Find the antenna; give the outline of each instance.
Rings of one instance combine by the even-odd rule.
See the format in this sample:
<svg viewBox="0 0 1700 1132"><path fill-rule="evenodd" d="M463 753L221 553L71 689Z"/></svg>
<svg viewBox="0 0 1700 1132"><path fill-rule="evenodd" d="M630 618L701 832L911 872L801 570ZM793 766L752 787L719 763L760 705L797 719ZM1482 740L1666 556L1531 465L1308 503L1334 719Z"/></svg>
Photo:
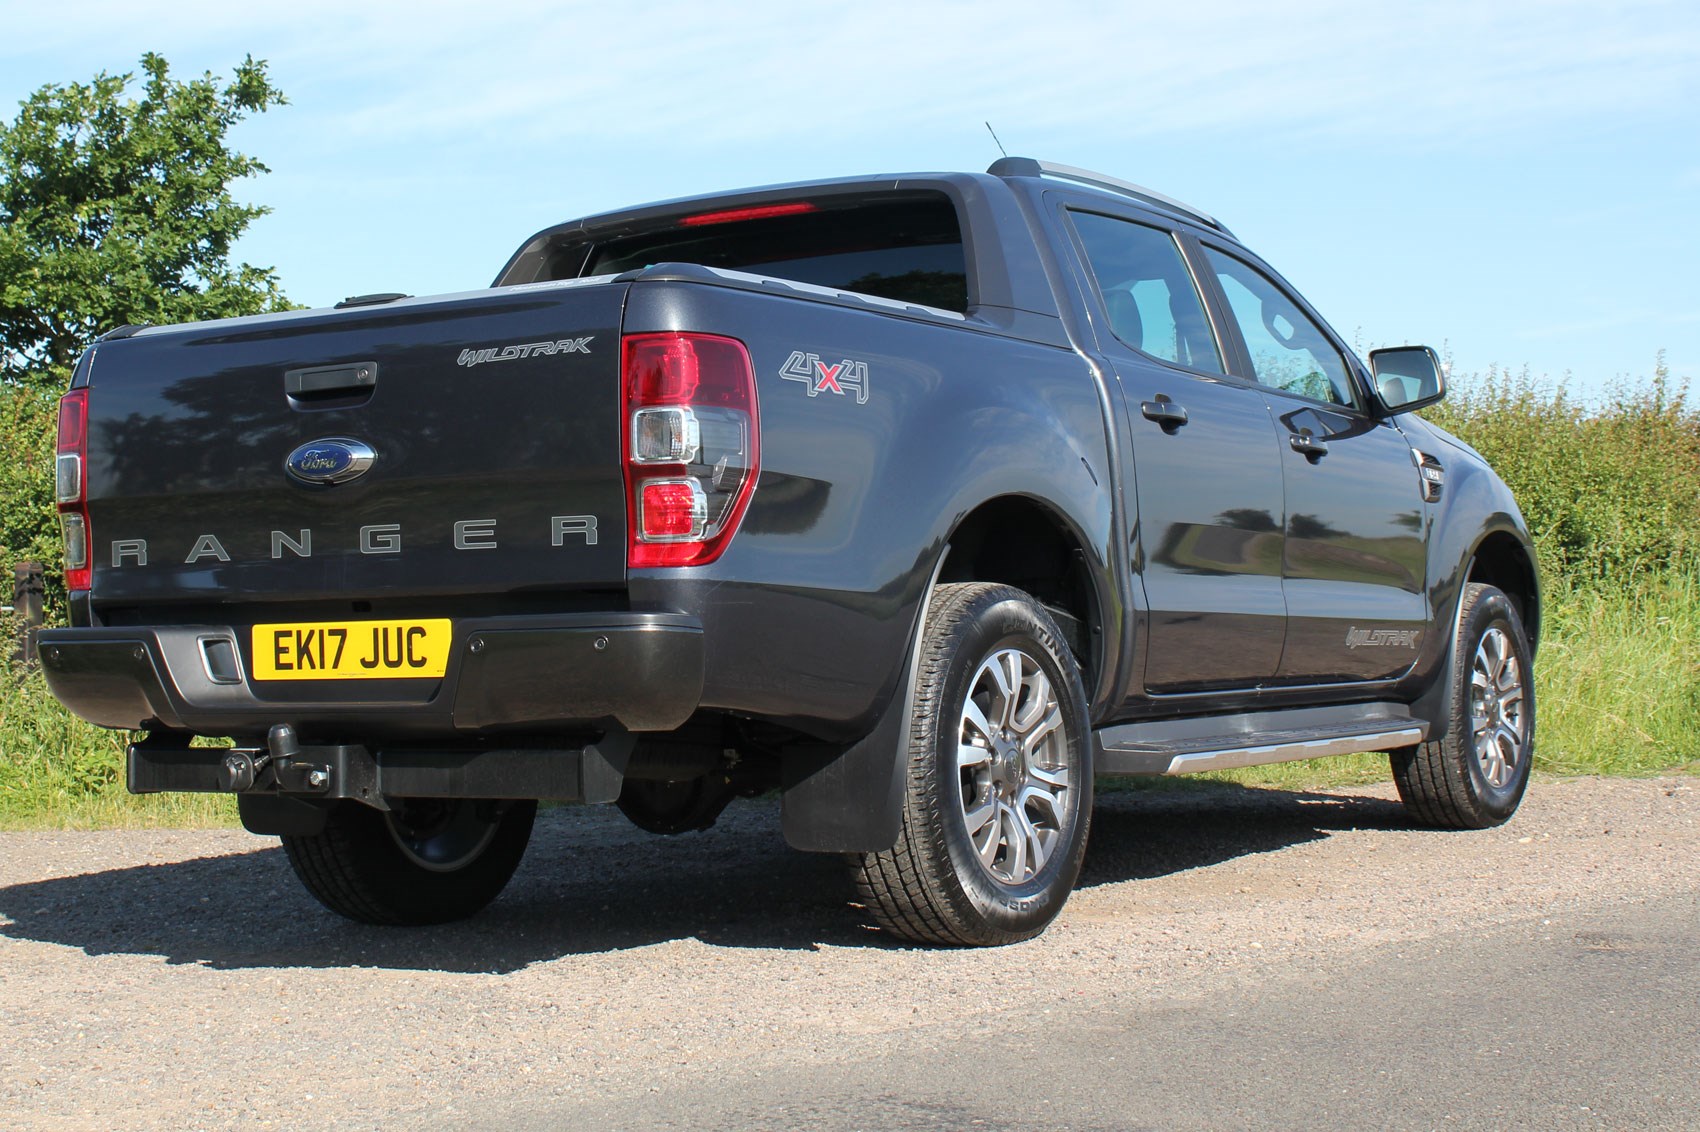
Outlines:
<svg viewBox="0 0 1700 1132"><path fill-rule="evenodd" d="M988 121L984 123L993 138L1004 158L1008 156L1007 152L1002 145L1001 141L998 137Z"/></svg>

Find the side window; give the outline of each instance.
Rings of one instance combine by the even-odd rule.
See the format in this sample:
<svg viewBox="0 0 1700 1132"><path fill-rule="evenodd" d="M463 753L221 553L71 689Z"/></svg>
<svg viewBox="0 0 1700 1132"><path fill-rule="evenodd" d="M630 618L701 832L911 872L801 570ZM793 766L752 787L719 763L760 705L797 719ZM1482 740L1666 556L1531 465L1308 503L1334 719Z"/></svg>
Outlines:
<svg viewBox="0 0 1700 1132"><path fill-rule="evenodd" d="M1207 258L1221 285L1249 353L1257 382L1265 386L1335 404L1354 405L1356 400L1344 360L1317 325L1308 318L1289 297L1260 272L1243 262L1206 246Z"/></svg>
<svg viewBox="0 0 1700 1132"><path fill-rule="evenodd" d="M1195 284L1171 234L1152 227L1099 214L1070 211L1113 330L1120 340L1154 357L1208 373L1223 374L1222 360Z"/></svg>

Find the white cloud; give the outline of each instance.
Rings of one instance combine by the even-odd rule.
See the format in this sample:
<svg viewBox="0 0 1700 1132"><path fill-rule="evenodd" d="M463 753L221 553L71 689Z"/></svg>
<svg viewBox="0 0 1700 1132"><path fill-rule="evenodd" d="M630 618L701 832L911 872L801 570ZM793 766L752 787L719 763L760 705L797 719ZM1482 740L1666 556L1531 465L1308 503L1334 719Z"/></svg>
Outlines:
<svg viewBox="0 0 1700 1132"><path fill-rule="evenodd" d="M666 138L682 151L822 133L849 140L899 131L918 133L991 119L1010 136L1097 137L1114 142L1200 130L1247 130L1300 138L1320 132L1365 143L1420 141L1635 111L1686 113L1700 95L1700 23L1691 3L1644 0L1605 7L1592 0L1517 0L1372 6L1344 0L1197 3L1176 9L1125 3L946 2L750 0L736 7L695 3L347 3L322 0L240 9L222 0L190 0L164 7L96 0L87 3L25 9L14 17L0 63L14 75L55 62L63 79L64 60L107 52L107 69L130 67L141 50L159 49L185 69L229 65L247 51L267 58L311 129L356 139L461 138L496 132L520 145L576 139Z"/></svg>

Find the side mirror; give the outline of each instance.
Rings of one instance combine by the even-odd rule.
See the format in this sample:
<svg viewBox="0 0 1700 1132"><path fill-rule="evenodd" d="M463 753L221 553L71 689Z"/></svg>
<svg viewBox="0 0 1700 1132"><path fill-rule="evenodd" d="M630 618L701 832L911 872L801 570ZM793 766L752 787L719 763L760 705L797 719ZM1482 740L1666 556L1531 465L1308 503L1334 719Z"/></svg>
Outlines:
<svg viewBox="0 0 1700 1132"><path fill-rule="evenodd" d="M1440 362L1434 350L1425 346L1408 346L1374 350L1368 356L1375 384L1375 390L1385 415L1392 415L1417 409L1440 401L1445 396L1445 381Z"/></svg>

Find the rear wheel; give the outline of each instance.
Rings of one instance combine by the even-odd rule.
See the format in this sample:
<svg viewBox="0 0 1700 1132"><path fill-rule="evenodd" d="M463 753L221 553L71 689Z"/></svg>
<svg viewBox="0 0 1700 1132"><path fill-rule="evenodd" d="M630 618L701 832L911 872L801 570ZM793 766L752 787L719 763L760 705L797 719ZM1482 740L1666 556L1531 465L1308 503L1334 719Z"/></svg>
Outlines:
<svg viewBox="0 0 1700 1132"><path fill-rule="evenodd" d="M1452 828L1486 828L1504 823L1516 810L1527 787L1532 765L1535 707L1529 644L1516 608L1502 590L1473 582L1464 588L1447 697L1448 725L1444 739L1392 752L1391 759L1395 782L1408 812L1424 824Z"/></svg>
<svg viewBox="0 0 1700 1132"><path fill-rule="evenodd" d="M471 916L497 897L516 870L528 843L536 812L536 802L459 799L394 799L388 813L346 800L331 807L323 830L314 836L283 836L284 849L296 874L311 893L330 910L364 924L419 925L447 922Z"/></svg>
<svg viewBox="0 0 1700 1132"><path fill-rule="evenodd" d="M1036 936L1058 915L1077 878L1086 844L1091 807L1092 775L1080 672L1051 616L1029 595L1006 586L971 582L937 587L924 626L907 764L907 794L899 840L891 850L859 857L858 884L865 906L883 930L916 942L967 945L1000 945Z"/></svg>

